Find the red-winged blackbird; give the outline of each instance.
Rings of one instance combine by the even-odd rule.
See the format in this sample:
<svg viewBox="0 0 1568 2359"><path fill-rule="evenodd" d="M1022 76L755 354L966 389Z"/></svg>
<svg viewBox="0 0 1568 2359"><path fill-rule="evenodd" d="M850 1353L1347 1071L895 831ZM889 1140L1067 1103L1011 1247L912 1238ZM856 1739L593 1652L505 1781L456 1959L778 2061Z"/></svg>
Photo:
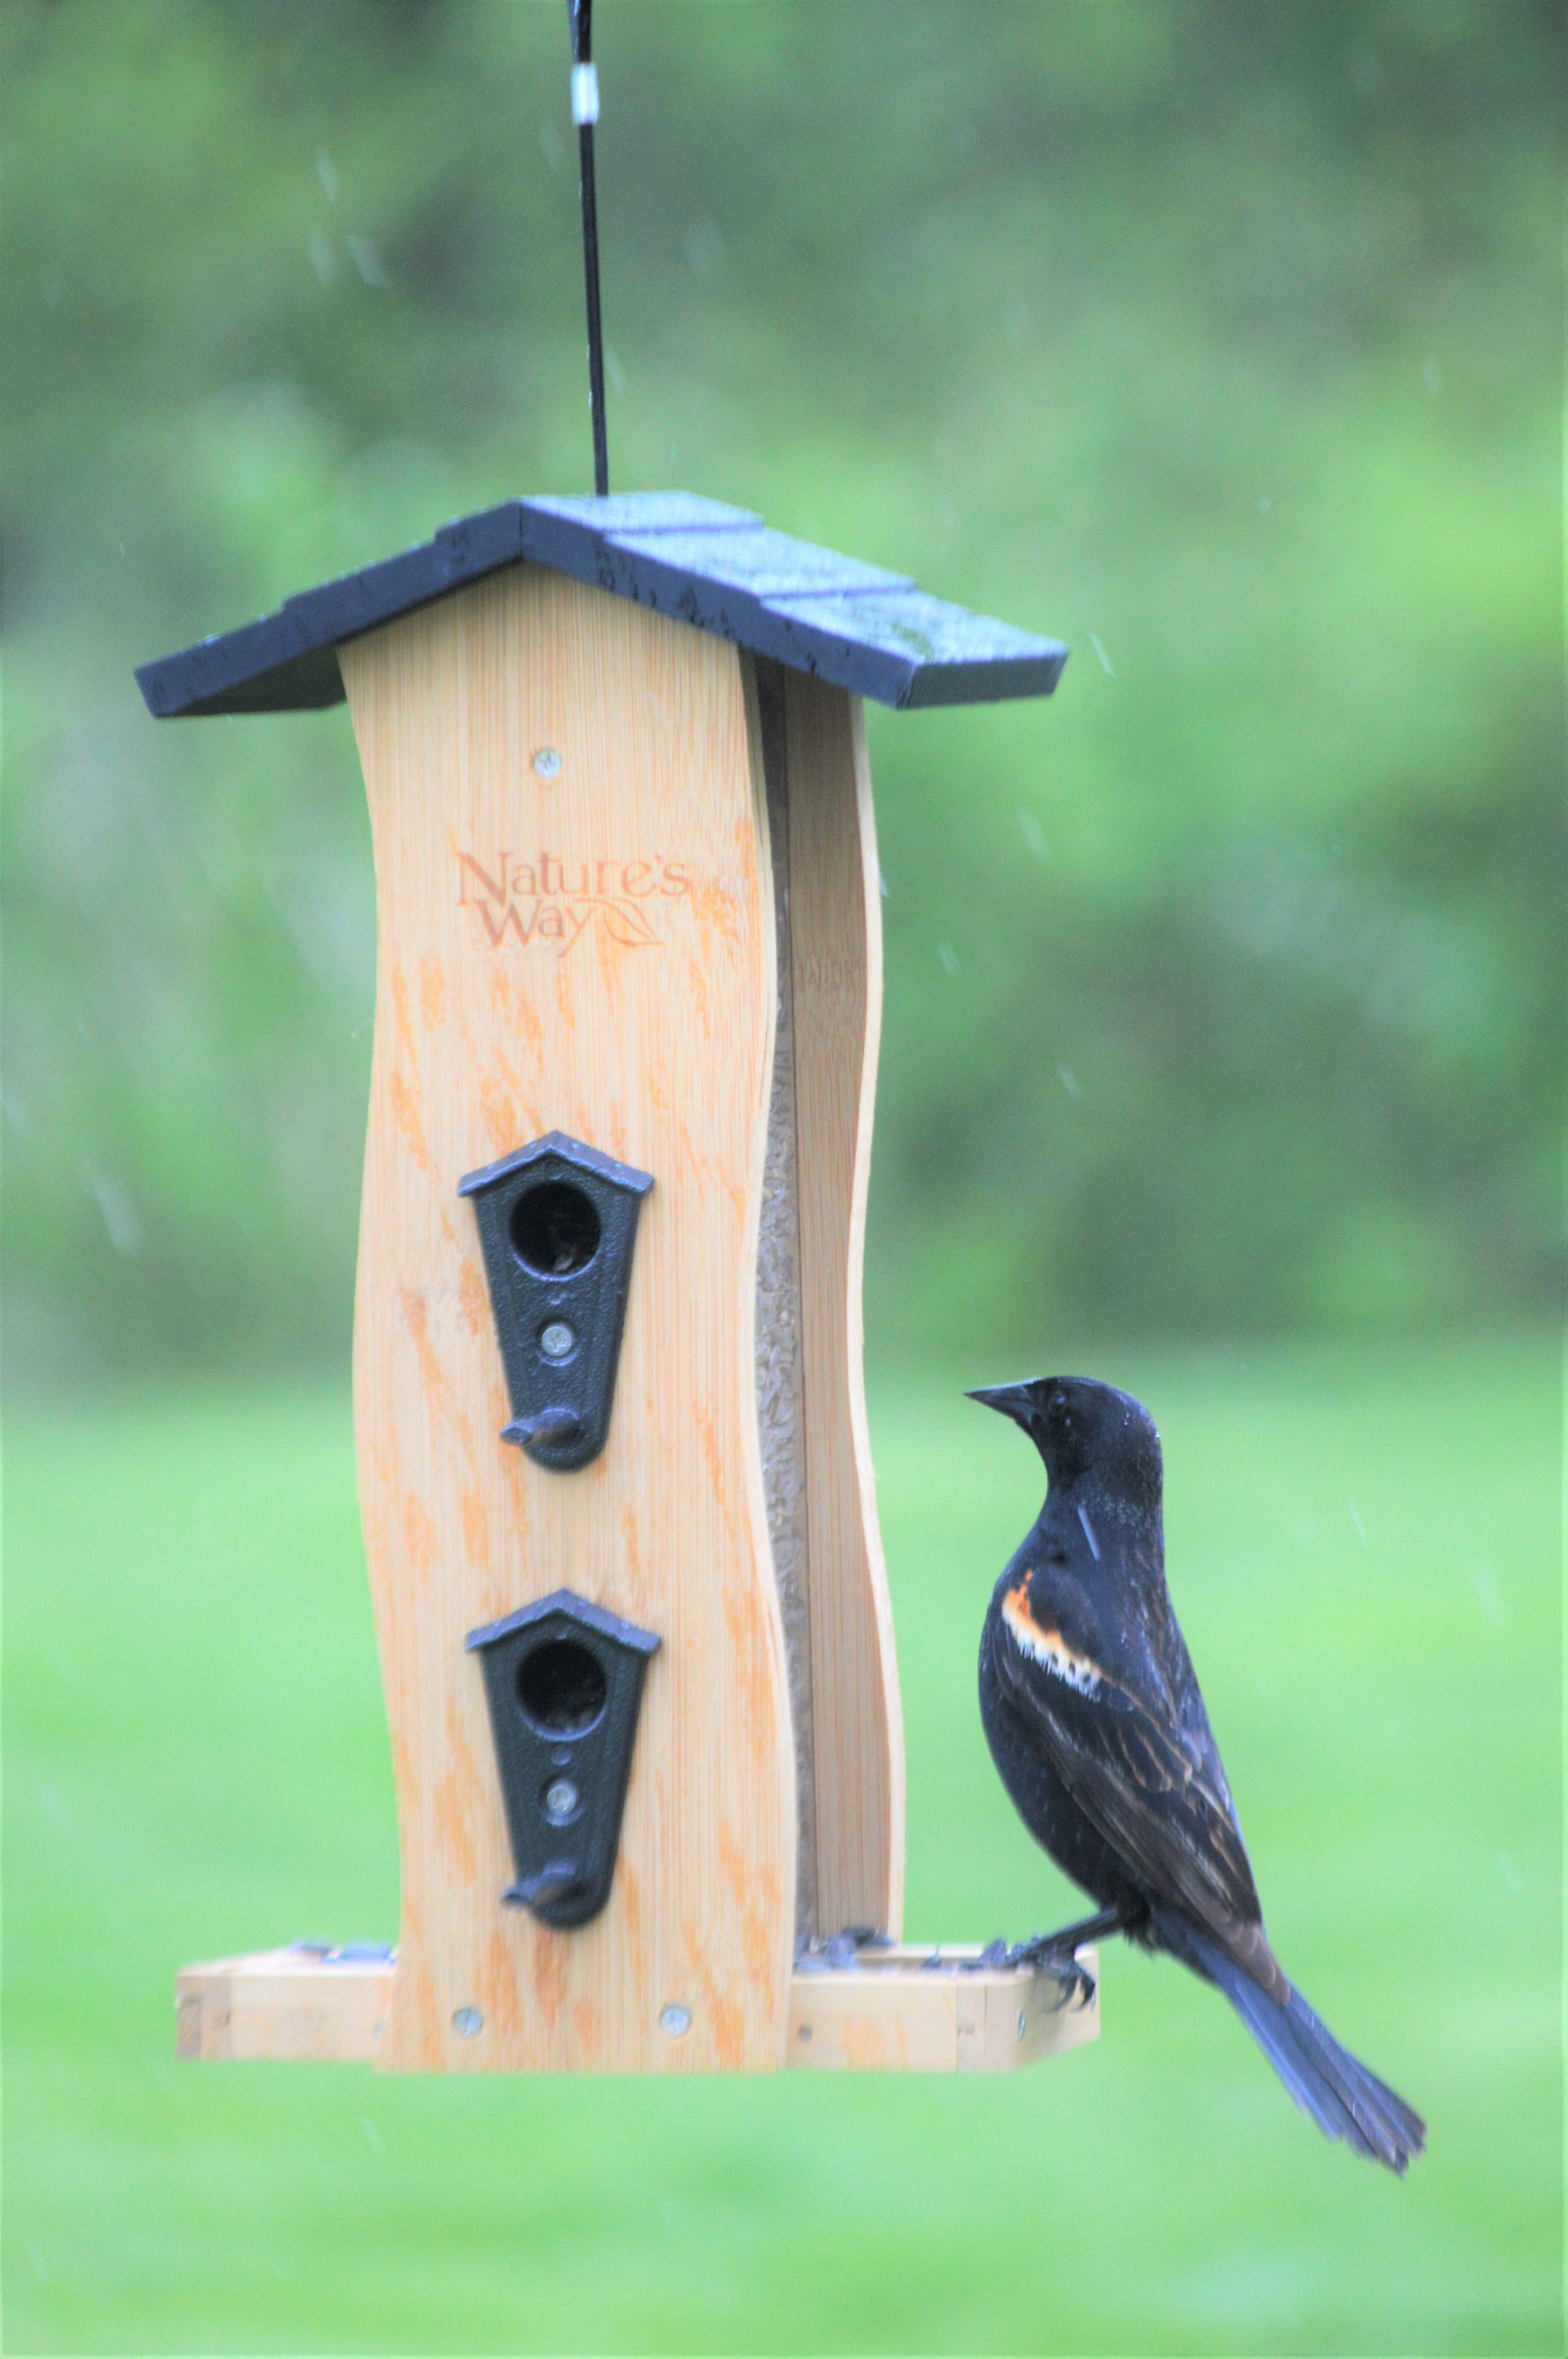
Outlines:
<svg viewBox="0 0 1568 2359"><path fill-rule="evenodd" d="M1012 1418L1036 1443L1048 1472L1048 1495L1035 1525L996 1585L983 1631L979 1689L984 1728L1002 1781L1030 1831L1063 1870L1101 1904L1101 1916L1013 1951L1013 1957L1069 1959L1077 1941L1114 1930L1175 1957L1225 1993L1296 2102L1325 2132L1401 2173L1425 2143L1422 2118L1337 2043L1287 1979L1271 1950L1232 1799L1164 1579L1160 1438L1137 1399L1094 1380L1067 1376L978 1391L968 1396Z"/></svg>

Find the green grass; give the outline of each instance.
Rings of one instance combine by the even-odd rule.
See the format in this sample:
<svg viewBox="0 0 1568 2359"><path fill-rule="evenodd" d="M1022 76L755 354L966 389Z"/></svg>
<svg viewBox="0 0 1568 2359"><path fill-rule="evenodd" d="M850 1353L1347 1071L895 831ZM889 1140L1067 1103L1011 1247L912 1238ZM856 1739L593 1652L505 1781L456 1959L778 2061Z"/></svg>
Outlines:
<svg viewBox="0 0 1568 2359"><path fill-rule="evenodd" d="M361 2067L176 2067L170 1977L179 1962L304 1935L390 1933L397 1878L387 1756L358 1540L347 1404L339 1392L159 1397L19 1414L11 1425L6 1605L5 2348L15 2352L789 2352L1544 2353L1561 2350L1560 1671L1557 1368L1542 1345L1496 1338L1439 1353L1229 1359L1127 1354L1098 1364L1152 1401L1166 1439L1172 1581L1238 1799L1278 1949L1332 2026L1429 2115L1432 2149L1402 2185L1325 2142L1292 2109L1225 2006L1167 1962L1108 1952L1100 2043L1020 2076L953 2080L786 2076L748 2082L379 2080ZM989 1581L1036 1508L1038 1476L1022 1439L940 1386L881 1386L873 1419L909 1729L911 1933L957 1939L1029 1930L1074 1903L1014 1822L986 1761L973 1702L973 1646Z"/></svg>

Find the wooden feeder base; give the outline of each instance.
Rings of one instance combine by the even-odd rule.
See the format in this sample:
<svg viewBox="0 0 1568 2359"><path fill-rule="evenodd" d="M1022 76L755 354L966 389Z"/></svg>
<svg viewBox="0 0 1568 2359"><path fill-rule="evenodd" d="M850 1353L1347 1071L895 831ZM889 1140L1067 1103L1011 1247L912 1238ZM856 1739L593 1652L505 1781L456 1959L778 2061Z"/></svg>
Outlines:
<svg viewBox="0 0 1568 2359"><path fill-rule="evenodd" d="M1098 2037L1098 1951L1087 1946L1077 1953L1097 1982L1096 1997L1087 2005L1064 1996L1063 1986L1050 1971L1000 1968L956 1970L979 1954L977 1945L951 1945L938 1951L948 1972L930 1968L931 1949L907 1946L866 1953L853 1970L795 1973L791 1980L785 2064L816 2070L914 2071L1006 2071L1087 2043ZM190 1965L177 1977L178 2054L189 2060L377 2061L397 1969L395 1958L330 1958L306 1951L285 1949ZM466 2044L475 2071L489 2071L483 2024L478 2022ZM687 2069L678 2031L668 2037L668 2070Z"/></svg>

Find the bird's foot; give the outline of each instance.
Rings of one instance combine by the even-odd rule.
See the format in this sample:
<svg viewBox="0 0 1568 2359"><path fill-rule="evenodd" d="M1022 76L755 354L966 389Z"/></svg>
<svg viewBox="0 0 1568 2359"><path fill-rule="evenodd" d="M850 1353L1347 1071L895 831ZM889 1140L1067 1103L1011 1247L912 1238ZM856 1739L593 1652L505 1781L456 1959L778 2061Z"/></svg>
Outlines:
<svg viewBox="0 0 1568 2359"><path fill-rule="evenodd" d="M1095 1976L1077 1958L1077 1950L1090 1940L1126 1930L1120 1911L1111 1908L1048 1935L1035 1934L1025 1941L1011 1945L1000 1938L989 1944L973 1962L977 1969L1001 1967L1051 1972L1061 1986L1060 2007L1075 2000L1081 2006L1092 2005L1096 1995Z"/></svg>
<svg viewBox="0 0 1568 2359"><path fill-rule="evenodd" d="M997 1943L1002 1953L996 1962L1012 1969L1024 1969L1036 1973L1048 1972L1058 1983L1060 1995L1056 2003L1057 2011L1072 2003L1081 2006L1093 2006L1097 1994L1096 1977L1076 1954L1075 1930L1070 1928L1056 1936L1035 1935L1011 1947Z"/></svg>

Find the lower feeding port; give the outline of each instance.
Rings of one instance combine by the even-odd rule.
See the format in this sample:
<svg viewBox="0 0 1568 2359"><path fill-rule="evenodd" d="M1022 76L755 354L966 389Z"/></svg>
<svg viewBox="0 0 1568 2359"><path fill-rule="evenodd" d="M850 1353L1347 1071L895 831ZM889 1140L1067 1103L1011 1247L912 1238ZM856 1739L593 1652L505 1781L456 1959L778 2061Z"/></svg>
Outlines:
<svg viewBox="0 0 1568 2359"><path fill-rule="evenodd" d="M508 1907L524 1908L555 1930L568 1930L588 1922L603 1908L611 1892L646 1663L660 1644L658 1637L565 1590L468 1636L467 1647L481 1655L501 1786L516 1875L501 1897Z"/></svg>

